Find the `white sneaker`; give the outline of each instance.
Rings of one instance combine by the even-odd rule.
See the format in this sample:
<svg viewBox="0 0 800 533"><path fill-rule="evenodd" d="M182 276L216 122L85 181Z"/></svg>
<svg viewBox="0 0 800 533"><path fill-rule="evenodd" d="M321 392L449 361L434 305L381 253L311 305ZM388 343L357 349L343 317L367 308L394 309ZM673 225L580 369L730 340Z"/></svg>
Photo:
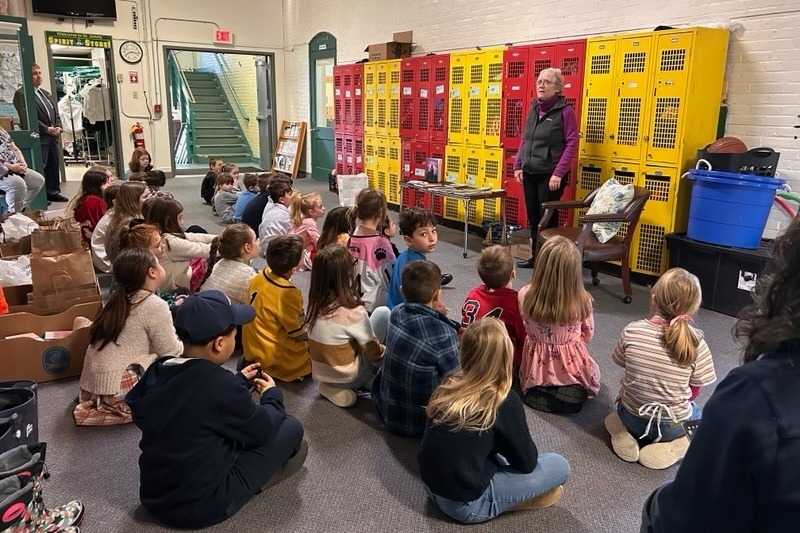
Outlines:
<svg viewBox="0 0 800 533"><path fill-rule="evenodd" d="M345 408L352 406L356 403L357 397L356 392L351 389L334 387L325 383L319 383L319 393L336 406Z"/></svg>
<svg viewBox="0 0 800 533"><path fill-rule="evenodd" d="M685 436L671 441L654 443L643 447L639 455L639 463L648 468L653 469L664 469L669 467L680 461L684 457L689 446L689 439Z"/></svg>
<svg viewBox="0 0 800 533"><path fill-rule="evenodd" d="M617 411L612 411L605 419L604 423L607 430L611 436L612 449L619 458L627 462L636 462L640 457L640 450L639 445L635 438L630 434L618 415Z"/></svg>

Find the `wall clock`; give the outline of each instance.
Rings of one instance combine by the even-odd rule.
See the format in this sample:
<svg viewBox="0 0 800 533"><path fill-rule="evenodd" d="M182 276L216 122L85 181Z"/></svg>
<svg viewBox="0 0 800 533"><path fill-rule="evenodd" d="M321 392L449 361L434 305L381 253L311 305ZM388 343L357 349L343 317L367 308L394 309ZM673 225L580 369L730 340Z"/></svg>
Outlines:
<svg viewBox="0 0 800 533"><path fill-rule="evenodd" d="M143 50L140 44L134 41L129 40L122 43L119 50L119 53L122 60L129 64L137 64L142 60L143 54Z"/></svg>

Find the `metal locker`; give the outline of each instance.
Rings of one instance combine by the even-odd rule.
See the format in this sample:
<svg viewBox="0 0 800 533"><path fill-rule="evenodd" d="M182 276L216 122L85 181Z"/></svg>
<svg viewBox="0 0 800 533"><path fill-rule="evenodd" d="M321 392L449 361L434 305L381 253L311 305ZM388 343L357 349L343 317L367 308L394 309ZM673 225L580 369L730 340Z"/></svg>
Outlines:
<svg viewBox="0 0 800 533"><path fill-rule="evenodd" d="M429 145L428 157L439 160L439 181L445 181L446 175L445 158L447 145L440 142L431 142ZM443 216L444 204L442 196L432 196L430 199L430 208L437 217Z"/></svg>
<svg viewBox="0 0 800 533"><path fill-rule="evenodd" d="M470 54L460 53L450 55L449 102L449 122L447 139L449 144L463 144L466 123L465 110L467 91L467 65Z"/></svg>
<svg viewBox="0 0 800 533"><path fill-rule="evenodd" d="M388 203L394 205L399 205L400 201L400 168L401 164L400 157L401 141L397 138L390 138L387 144L388 151L387 156L387 189L386 193Z"/></svg>
<svg viewBox="0 0 800 533"><path fill-rule="evenodd" d="M486 148L483 150L482 167L483 180L482 186L489 187L493 189L499 189L503 188L503 165L504 151L500 148ZM500 221L502 217L500 199L483 200L482 221Z"/></svg>
<svg viewBox="0 0 800 533"><path fill-rule="evenodd" d="M616 47L617 39L608 37L587 40L586 64L585 68L583 108L580 123L582 127L582 137L580 143L579 154L580 158L608 158L610 154L610 125L615 124L615 120L613 104L616 93L613 65L615 60Z"/></svg>
<svg viewBox="0 0 800 533"><path fill-rule="evenodd" d="M386 61L389 87L386 134L390 137L399 137L400 103L400 68L401 60Z"/></svg>
<svg viewBox="0 0 800 533"><path fill-rule="evenodd" d="M483 178L481 165L483 157L483 148L467 145L464 150L464 179L466 184L475 187L481 186L483 182ZM470 201L469 207L469 211L466 213L469 223L475 225L480 225L483 220L483 200Z"/></svg>
<svg viewBox="0 0 800 533"><path fill-rule="evenodd" d="M616 127L612 131L612 146L611 157L617 160L640 161L643 154L643 138L645 134L645 120L651 91L652 71L651 51L653 39L650 33L646 35L636 35L620 39L617 46L618 59L615 63L617 92L616 97Z"/></svg>
<svg viewBox="0 0 800 533"><path fill-rule="evenodd" d="M503 155L503 188L507 190L506 205L506 210L507 220L509 224L516 224L523 228L528 227L527 213L524 198L524 193L521 185L515 180L513 167L515 162L517 149L505 149Z"/></svg>
<svg viewBox="0 0 800 533"><path fill-rule="evenodd" d="M448 138L448 116L450 61L450 55L438 55L427 58L430 62L432 71L432 78L429 97L430 102L429 137L430 141L445 144Z"/></svg>
<svg viewBox="0 0 800 533"><path fill-rule="evenodd" d="M532 92L530 88L529 65L530 46L509 47L504 53L503 76L503 93L501 123L501 146L507 149L518 149L524 129L525 121L532 96Z"/></svg>
<svg viewBox="0 0 800 533"><path fill-rule="evenodd" d="M464 132L463 143L477 146L482 144L483 127L485 123L484 104L488 66L485 52L479 52L468 55L466 70L466 93L464 107L464 119L463 126Z"/></svg>
<svg viewBox="0 0 800 533"><path fill-rule="evenodd" d="M376 132L379 137L387 137L389 102L389 68L388 61L380 61L375 63L377 67L375 88L376 90Z"/></svg>
<svg viewBox="0 0 800 533"><path fill-rule="evenodd" d="M503 80L503 50L492 50L484 53L486 64L486 83L482 108L482 144L486 147L499 147L501 135L502 92Z"/></svg>
<svg viewBox="0 0 800 533"><path fill-rule="evenodd" d="M353 134L359 136L363 136L364 119L363 114L363 75L364 65L359 63L351 66L353 79L352 92L353 126Z"/></svg>
<svg viewBox="0 0 800 533"><path fill-rule="evenodd" d="M426 141L430 139L430 113L432 74L432 61L427 57L422 57L417 61L416 68L416 72L417 84L415 90L414 133L414 138L419 141Z"/></svg>
<svg viewBox="0 0 800 533"><path fill-rule="evenodd" d="M401 60L400 81L400 102L399 135L405 139L412 139L416 137L415 116L417 85L417 70L418 58L408 58Z"/></svg>
<svg viewBox="0 0 800 533"><path fill-rule="evenodd" d="M335 132L344 132L344 76L345 70L350 67L336 65L333 69L334 108L334 128Z"/></svg>
<svg viewBox="0 0 800 533"><path fill-rule="evenodd" d="M445 147L444 170L444 181L453 184L461 184L465 183L464 165L464 146L456 144L449 144ZM452 199L445 198L443 201L443 209L442 216L447 219L456 221L463 222L464 218L464 209L461 201Z"/></svg>
<svg viewBox="0 0 800 533"><path fill-rule="evenodd" d="M378 63L366 63L364 66L364 133L365 137L374 136L377 134L377 79Z"/></svg>

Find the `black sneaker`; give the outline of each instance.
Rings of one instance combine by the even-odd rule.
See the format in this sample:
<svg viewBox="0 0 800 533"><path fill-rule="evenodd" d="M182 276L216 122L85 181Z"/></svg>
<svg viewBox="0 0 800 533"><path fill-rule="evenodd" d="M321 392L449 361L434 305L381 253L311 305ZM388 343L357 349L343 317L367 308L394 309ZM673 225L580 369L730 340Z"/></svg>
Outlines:
<svg viewBox="0 0 800 533"><path fill-rule="evenodd" d="M441 286L445 286L449 284L453 279L453 277L451 274L447 273L448 274L442 274L441 277Z"/></svg>

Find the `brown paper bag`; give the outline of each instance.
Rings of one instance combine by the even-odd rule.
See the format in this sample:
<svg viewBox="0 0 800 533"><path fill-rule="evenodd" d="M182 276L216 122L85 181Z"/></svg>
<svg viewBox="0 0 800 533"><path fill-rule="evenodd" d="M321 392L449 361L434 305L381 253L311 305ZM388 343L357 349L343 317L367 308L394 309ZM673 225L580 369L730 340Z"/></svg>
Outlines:
<svg viewBox="0 0 800 533"><path fill-rule="evenodd" d="M96 288L97 284L89 250L79 249L56 255L44 255L32 253L30 262L33 293L38 296L92 288Z"/></svg>
<svg viewBox="0 0 800 533"><path fill-rule="evenodd" d="M59 224L46 228L41 228L34 231L31 235L31 253L46 256L55 256L63 253L82 249L82 242L80 232L63 228L63 219Z"/></svg>

